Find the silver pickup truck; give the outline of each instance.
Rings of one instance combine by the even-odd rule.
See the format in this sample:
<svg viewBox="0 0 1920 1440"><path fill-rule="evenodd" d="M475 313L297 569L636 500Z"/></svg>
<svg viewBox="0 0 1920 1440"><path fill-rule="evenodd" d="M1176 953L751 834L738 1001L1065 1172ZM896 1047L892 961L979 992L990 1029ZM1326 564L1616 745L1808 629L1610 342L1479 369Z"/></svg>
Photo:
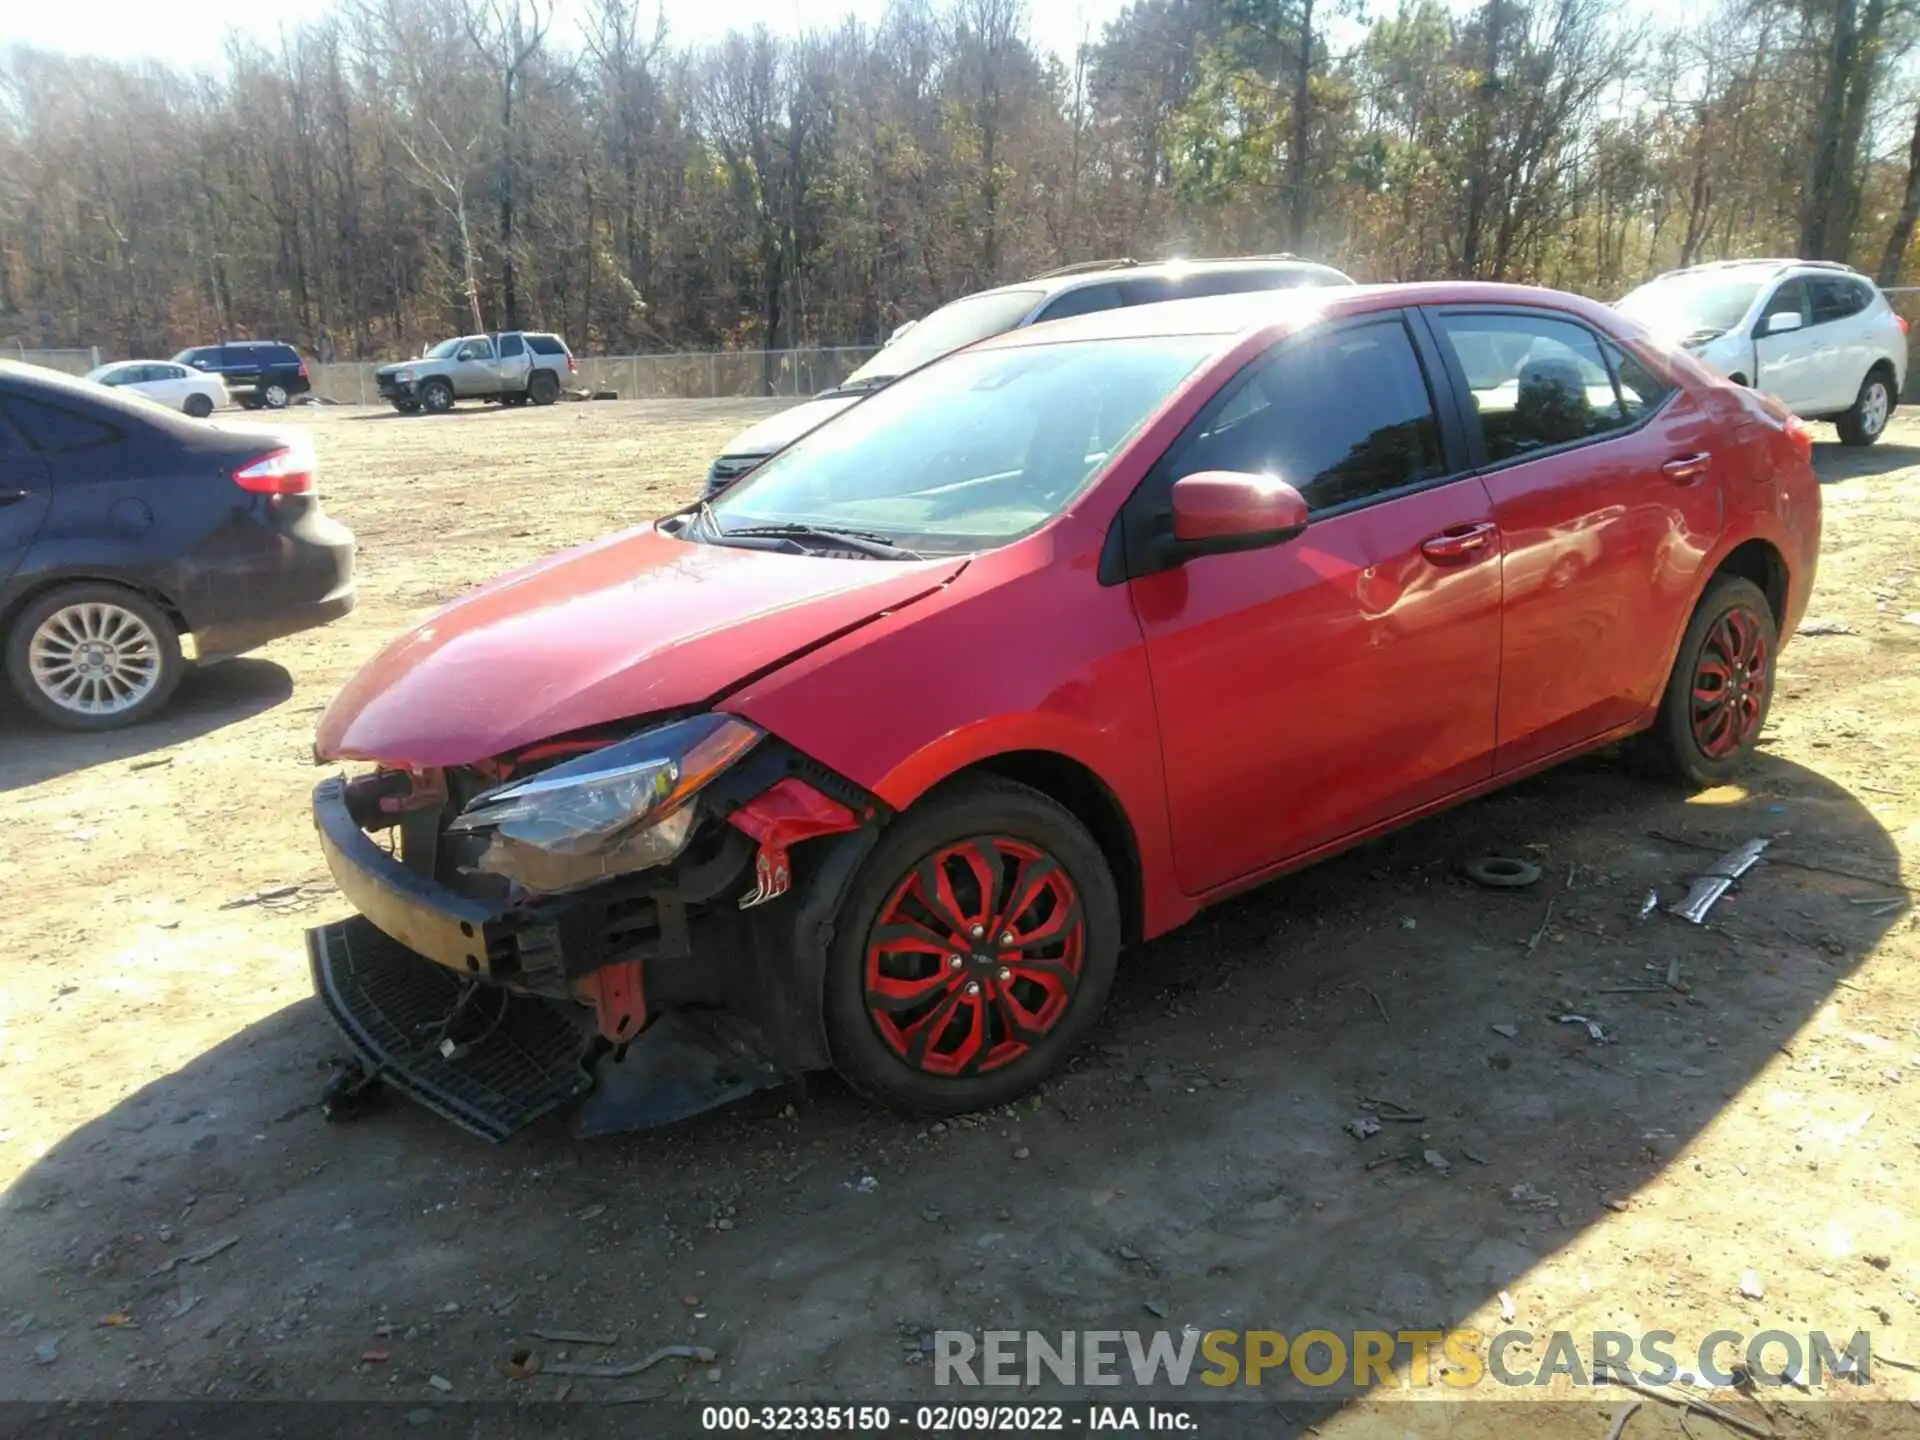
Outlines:
<svg viewBox="0 0 1920 1440"><path fill-rule="evenodd" d="M381 367L375 374L379 394L402 413L443 413L461 399L495 400L506 405L553 403L560 395L563 381L577 371L567 344L557 335L541 332L508 331L459 337L435 344L416 359Z"/></svg>

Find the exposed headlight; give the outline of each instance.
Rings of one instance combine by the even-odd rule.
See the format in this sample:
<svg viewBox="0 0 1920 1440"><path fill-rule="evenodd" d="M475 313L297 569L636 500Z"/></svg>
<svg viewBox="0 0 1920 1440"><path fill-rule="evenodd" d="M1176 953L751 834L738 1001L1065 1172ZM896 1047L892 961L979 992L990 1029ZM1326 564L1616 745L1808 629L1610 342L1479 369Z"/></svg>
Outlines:
<svg viewBox="0 0 1920 1440"><path fill-rule="evenodd" d="M476 797L448 827L457 831L492 831L492 839L478 866L541 892L565 891L666 863L681 852L693 832L697 793L763 738L759 728L729 715L707 714L653 729L554 767L528 780L510 783Z"/></svg>

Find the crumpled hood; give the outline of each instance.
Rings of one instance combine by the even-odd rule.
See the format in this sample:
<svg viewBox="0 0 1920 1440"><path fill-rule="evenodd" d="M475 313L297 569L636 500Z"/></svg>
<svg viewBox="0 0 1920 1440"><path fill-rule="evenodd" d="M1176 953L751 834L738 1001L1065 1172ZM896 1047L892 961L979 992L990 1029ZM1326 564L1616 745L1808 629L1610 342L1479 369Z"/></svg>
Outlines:
<svg viewBox="0 0 1920 1440"><path fill-rule="evenodd" d="M966 565L964 557L908 562L822 558L681 541L647 526L576 549L501 578L449 605L386 646L344 688L319 721L315 751L320 760L359 759L424 766L467 764L581 728L695 705L885 611L896 610L944 585Z"/></svg>
<svg viewBox="0 0 1920 1440"><path fill-rule="evenodd" d="M821 396L778 412L737 435L723 448L722 455L726 457L771 455L866 398L864 393Z"/></svg>

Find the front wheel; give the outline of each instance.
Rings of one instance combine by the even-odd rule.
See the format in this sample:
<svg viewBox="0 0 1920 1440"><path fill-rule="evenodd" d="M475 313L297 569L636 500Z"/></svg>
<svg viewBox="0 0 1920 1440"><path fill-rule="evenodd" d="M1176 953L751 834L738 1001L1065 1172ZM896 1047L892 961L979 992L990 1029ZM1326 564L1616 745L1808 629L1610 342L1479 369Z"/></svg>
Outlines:
<svg viewBox="0 0 1920 1440"><path fill-rule="evenodd" d="M1770 705L1778 643L1776 624L1767 597L1751 580L1722 575L1710 583L1683 638L1654 726L1636 739L1636 753L1648 769L1698 789L1727 782L1743 766L1755 748Z"/></svg>
<svg viewBox="0 0 1920 1440"><path fill-rule="evenodd" d="M78 584L55 589L32 602L18 615L6 640L6 667L13 687L30 710L52 724L75 730L108 730L140 722L165 706L185 670L178 634L170 618L144 596L109 584Z"/></svg>
<svg viewBox="0 0 1920 1440"><path fill-rule="evenodd" d="M1881 437L1891 416L1894 403L1892 383L1883 370L1875 370L1866 377L1852 407L1835 421L1841 443L1857 447L1872 445Z"/></svg>
<svg viewBox="0 0 1920 1440"><path fill-rule="evenodd" d="M450 411L454 403L454 394L451 386L446 380L439 378L431 378L423 383L420 388L420 405L427 413L440 414Z"/></svg>
<svg viewBox="0 0 1920 1440"><path fill-rule="evenodd" d="M919 1114L946 1115L992 1108L1027 1091L1063 1066L1098 1018L1111 983L1121 940L1116 886L1100 847L1072 814L1043 794L1003 779L966 780L928 797L894 823L862 868L836 921L823 998L830 1046L836 1068L856 1089L890 1106Z"/></svg>

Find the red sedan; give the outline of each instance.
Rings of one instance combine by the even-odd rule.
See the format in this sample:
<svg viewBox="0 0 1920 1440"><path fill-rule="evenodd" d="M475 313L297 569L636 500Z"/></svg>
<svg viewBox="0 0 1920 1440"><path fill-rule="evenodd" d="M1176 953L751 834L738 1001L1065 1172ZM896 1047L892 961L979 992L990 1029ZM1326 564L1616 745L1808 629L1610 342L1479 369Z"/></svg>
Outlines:
<svg viewBox="0 0 1920 1440"><path fill-rule="evenodd" d="M1176 927L1212 901L1594 747L1621 739L1682 784L1712 784L1742 764L1765 722L1778 650L1805 608L1818 552L1819 503L1806 430L1772 401L1720 381L1595 303L1538 289L1460 284L1363 288L1146 306L1016 331L939 361L795 444L723 497L494 581L395 641L351 682L320 723L317 755L375 767L319 786L315 813L333 872L364 918L311 933L315 985L372 1069L468 1127L495 1137L571 1101L586 1133L662 1122L806 1070L833 1067L869 1096L925 1113L1004 1103L1059 1068L1096 1022L1123 948Z"/></svg>

